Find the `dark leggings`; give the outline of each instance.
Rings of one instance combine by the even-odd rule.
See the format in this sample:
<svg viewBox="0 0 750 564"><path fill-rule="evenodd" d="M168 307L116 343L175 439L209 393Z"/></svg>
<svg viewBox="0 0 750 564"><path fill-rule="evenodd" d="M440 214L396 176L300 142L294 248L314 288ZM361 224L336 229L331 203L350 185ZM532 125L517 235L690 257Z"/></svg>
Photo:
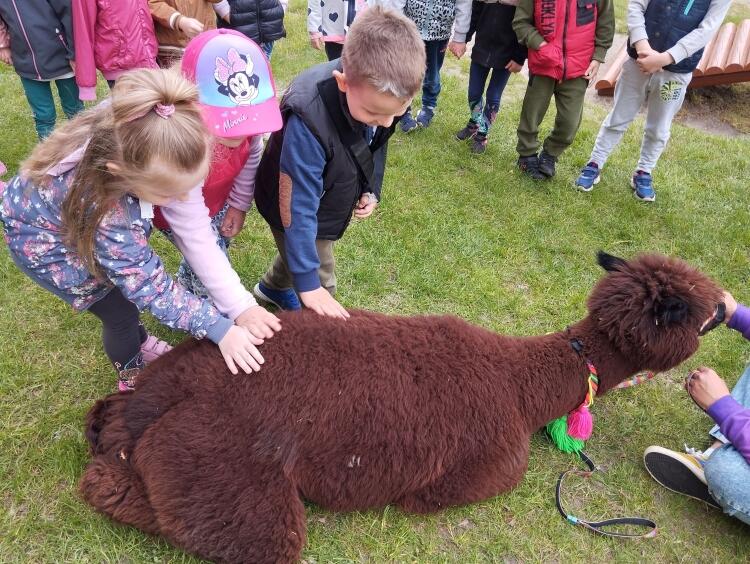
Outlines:
<svg viewBox="0 0 750 564"><path fill-rule="evenodd" d="M481 110L483 114L484 122L479 124L481 131L485 134L494 121L499 109L501 96L511 74L507 69L501 68L490 69L472 61L470 68L468 95L468 100L471 111ZM492 75L487 86L484 106L482 110L482 98L490 71Z"/></svg>
<svg viewBox="0 0 750 564"><path fill-rule="evenodd" d="M113 365L118 372L132 368L139 368L142 364L141 345L147 338L146 330L139 322L139 310L133 303L126 299L118 288L113 288L106 296L93 304L87 310L101 320L103 326L102 331L102 338L105 351Z"/></svg>
<svg viewBox="0 0 750 564"><path fill-rule="evenodd" d="M343 44L339 43L329 42L325 42L324 47L327 57L329 61L340 58L342 54L343 48Z"/></svg>

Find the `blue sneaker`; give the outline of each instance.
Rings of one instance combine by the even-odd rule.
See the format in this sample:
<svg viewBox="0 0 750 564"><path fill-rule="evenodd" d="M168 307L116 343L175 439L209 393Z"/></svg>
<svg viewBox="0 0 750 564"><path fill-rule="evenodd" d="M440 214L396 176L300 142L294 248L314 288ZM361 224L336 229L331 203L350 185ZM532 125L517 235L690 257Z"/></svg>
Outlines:
<svg viewBox="0 0 750 564"><path fill-rule="evenodd" d="M282 310L293 311L301 310L301 304L294 290L290 288L283 290L277 290L269 288L261 282L258 282L253 289L253 293L257 299L271 304Z"/></svg>
<svg viewBox="0 0 750 564"><path fill-rule="evenodd" d="M408 133L414 130L419 126L411 114L411 111L407 111L400 120L399 125L401 129L404 133Z"/></svg>
<svg viewBox="0 0 750 564"><path fill-rule="evenodd" d="M575 182L575 186L580 190L584 192L590 192L593 188L600 180L600 170L597 164L593 162L589 162L582 170L578 178Z"/></svg>
<svg viewBox="0 0 750 564"><path fill-rule="evenodd" d="M434 116L435 111L435 107L422 107L419 112L416 119L417 124L421 127L425 128L429 127Z"/></svg>
<svg viewBox="0 0 750 564"><path fill-rule="evenodd" d="M631 186L634 191L634 196L641 201L652 202L655 200L655 191L653 187L651 174L638 169L631 179Z"/></svg>

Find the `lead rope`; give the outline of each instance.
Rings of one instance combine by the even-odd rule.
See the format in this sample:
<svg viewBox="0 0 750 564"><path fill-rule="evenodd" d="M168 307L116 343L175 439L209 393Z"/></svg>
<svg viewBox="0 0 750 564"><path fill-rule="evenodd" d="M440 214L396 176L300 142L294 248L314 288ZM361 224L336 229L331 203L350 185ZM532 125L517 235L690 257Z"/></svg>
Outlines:
<svg viewBox="0 0 750 564"><path fill-rule="evenodd" d="M652 520L640 517L626 517L595 521L588 521L577 517L567 512L562 503L562 486L566 475L573 474L588 479L597 470L601 471L587 454L583 451L584 439L589 438L593 425L588 409L593 402L598 386L598 375L596 369L589 359L583 357L583 344L577 339L571 339L571 347L585 360L589 373L587 379L588 391L582 404L571 413L549 423L546 427L547 434L556 446L565 452L575 452L588 467L587 471L571 469L559 474L555 490L555 498L557 509L564 519L575 526L580 526L596 534L610 537L627 539L654 538L658 532L657 524ZM614 389L624 389L651 380L655 375L651 372L636 375L618 384ZM626 525L649 528L645 533L628 533L606 530L610 527Z"/></svg>

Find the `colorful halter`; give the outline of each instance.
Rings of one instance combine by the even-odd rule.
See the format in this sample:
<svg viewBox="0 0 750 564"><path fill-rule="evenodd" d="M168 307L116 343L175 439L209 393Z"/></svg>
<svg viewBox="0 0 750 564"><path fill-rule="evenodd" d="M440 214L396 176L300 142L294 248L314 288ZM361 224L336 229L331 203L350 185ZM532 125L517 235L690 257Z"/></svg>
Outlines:
<svg viewBox="0 0 750 564"><path fill-rule="evenodd" d="M589 439L593 430L593 418L589 410L594 401L598 388L599 381L597 369L588 358L583 357L586 363L589 373L587 379L588 389L584 401L572 411L552 421L546 425L546 430L553 443L562 451L568 453L580 453L585 445L585 441ZM627 388L654 378L654 373L649 372L644 374L638 374L618 384L615 389ZM583 346L580 340L573 338L570 342L572 348L581 356L583 356Z"/></svg>

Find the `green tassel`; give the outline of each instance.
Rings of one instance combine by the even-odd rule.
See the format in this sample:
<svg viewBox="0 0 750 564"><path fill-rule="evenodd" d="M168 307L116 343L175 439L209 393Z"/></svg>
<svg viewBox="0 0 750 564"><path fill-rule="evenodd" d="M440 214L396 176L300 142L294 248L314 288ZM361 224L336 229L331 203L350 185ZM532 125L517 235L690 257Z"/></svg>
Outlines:
<svg viewBox="0 0 750 564"><path fill-rule="evenodd" d="M568 435L567 430L567 414L550 422L546 426L546 430L552 441L561 451L568 453L577 453L583 450L585 443L583 440L573 438Z"/></svg>

